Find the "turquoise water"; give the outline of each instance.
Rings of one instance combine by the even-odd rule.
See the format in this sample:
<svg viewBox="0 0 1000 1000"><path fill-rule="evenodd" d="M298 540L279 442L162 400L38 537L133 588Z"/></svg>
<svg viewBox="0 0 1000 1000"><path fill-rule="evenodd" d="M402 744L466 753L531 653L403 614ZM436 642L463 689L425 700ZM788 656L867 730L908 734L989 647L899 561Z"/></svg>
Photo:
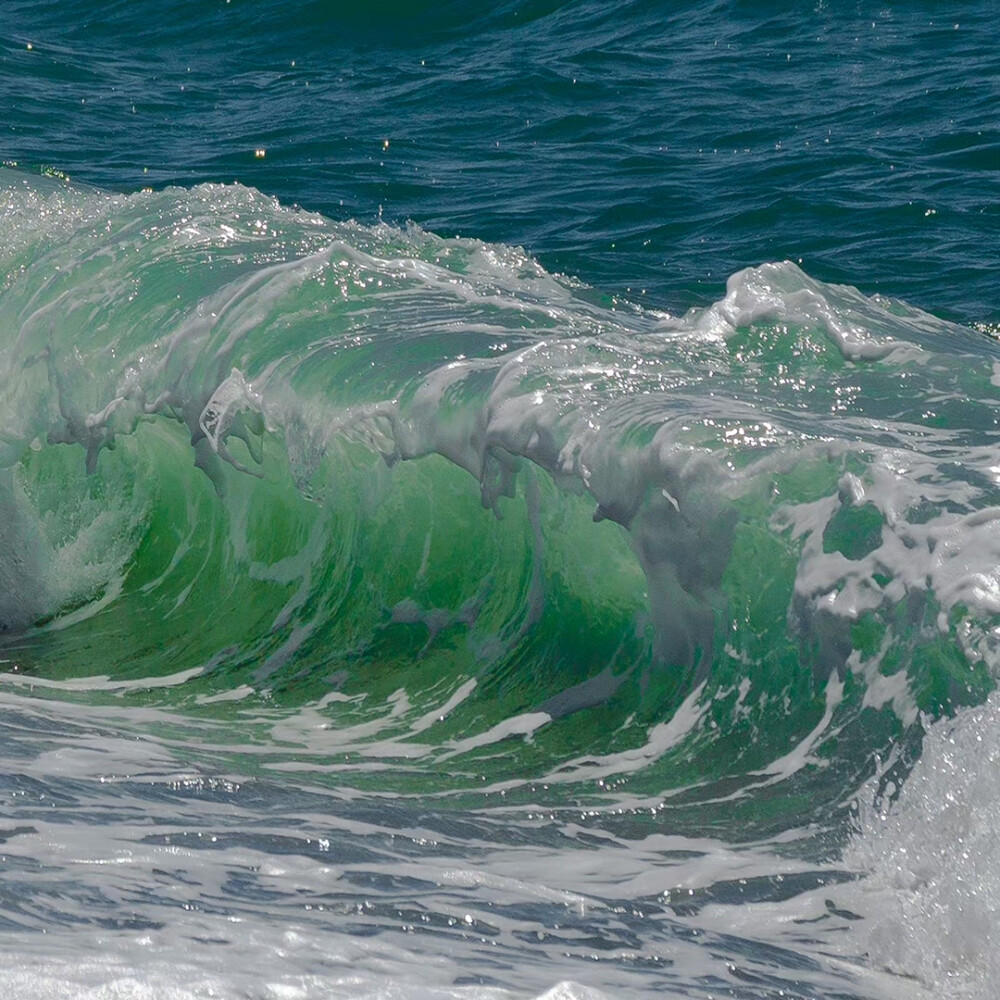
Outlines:
<svg viewBox="0 0 1000 1000"><path fill-rule="evenodd" d="M723 3L666 14L652 5L379 6L371 12L224 3L83 7L12 4L0 40L10 118L0 179L0 716L1 907L12 996L439 997L853 997L992 996L997 895L992 838L1000 548L995 269L1000 147L990 113L999 75L986 4L939 24L929 11L776 12Z"/></svg>

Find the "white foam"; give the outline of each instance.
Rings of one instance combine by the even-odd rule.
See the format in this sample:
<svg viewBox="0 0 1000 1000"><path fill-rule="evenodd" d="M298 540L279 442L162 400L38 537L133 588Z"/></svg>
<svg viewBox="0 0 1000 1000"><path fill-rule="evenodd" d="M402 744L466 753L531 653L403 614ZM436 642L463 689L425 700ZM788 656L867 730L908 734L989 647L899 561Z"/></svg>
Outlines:
<svg viewBox="0 0 1000 1000"><path fill-rule="evenodd" d="M994 693L983 706L961 710L954 719L944 719L929 726L920 759L904 784L896 803L873 805L871 788L860 797L859 831L845 853L844 862L866 874L856 886L843 888L837 898L865 918L855 929L871 964L918 979L937 996L966 1000L993 1000L1000 980L1000 812L1000 695Z"/></svg>
<svg viewBox="0 0 1000 1000"><path fill-rule="evenodd" d="M132 554L147 510L140 490L118 489L113 479L108 480L108 499L103 501L90 496L79 482L65 482L57 506L47 503L42 511L19 469L0 471L0 629L21 629L46 616L56 616L46 625L51 631L65 628L100 611L120 595L126 565ZM60 609L87 601L84 605L57 616Z"/></svg>
<svg viewBox="0 0 1000 1000"><path fill-rule="evenodd" d="M854 287L823 284L810 278L791 262L785 261L742 270L729 277L725 297L696 318L698 327L708 333L726 338L737 330L759 322L775 322L817 328L826 334L847 360L875 360L894 354L897 361L919 355L920 350L892 335L900 326L899 318L888 313L877 300L866 297Z"/></svg>
<svg viewBox="0 0 1000 1000"><path fill-rule="evenodd" d="M706 684L702 682L691 692L668 720L654 725L647 731L645 743L638 747L601 756L586 754L561 763L557 769L547 775L543 781L550 784L575 783L582 780L597 781L612 776L634 773L644 768L678 745L702 724L710 705L702 700Z"/></svg>

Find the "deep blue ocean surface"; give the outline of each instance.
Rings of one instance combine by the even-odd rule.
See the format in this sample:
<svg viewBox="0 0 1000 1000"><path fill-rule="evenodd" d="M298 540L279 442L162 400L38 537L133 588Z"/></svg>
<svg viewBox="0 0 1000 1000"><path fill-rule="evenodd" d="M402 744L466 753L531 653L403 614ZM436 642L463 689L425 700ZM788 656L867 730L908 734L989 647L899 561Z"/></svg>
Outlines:
<svg viewBox="0 0 1000 1000"><path fill-rule="evenodd" d="M430 231L522 246L551 270L576 275L597 288L674 311L714 301L731 272L766 261L794 259L814 278L852 284L966 321L997 321L995 252L1000 224L998 162L1000 67L993 5L973 2L950 15L927 5L817 4L806 13L771 4L559 3L372 3L367 5L218 2L59 4L9 1L3 5L4 158L61 169L74 179L114 190L237 181L335 219L414 221Z"/></svg>
<svg viewBox="0 0 1000 1000"><path fill-rule="evenodd" d="M599 2L292 4L244 0L0 2L0 997L598 999L630 996L817 1000L993 997L1000 983L1000 700L1000 54L995 3L932 5Z"/></svg>

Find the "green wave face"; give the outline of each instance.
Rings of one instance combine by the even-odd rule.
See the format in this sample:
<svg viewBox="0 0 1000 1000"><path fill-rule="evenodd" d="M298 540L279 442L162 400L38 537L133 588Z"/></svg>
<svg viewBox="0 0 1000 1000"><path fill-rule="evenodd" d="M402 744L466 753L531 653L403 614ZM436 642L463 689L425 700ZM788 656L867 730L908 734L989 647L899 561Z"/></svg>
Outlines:
<svg viewBox="0 0 1000 1000"><path fill-rule="evenodd" d="M822 815L870 772L873 755L901 735L919 741L919 716L982 700L992 687L1000 606L995 343L902 305L816 282L788 263L735 274L715 307L680 318L636 308L544 270L518 249L395 229L333 223L233 185L113 196L4 172L0 186L0 544L0 612L7 683L109 707L124 726L155 729L193 756L230 758L239 772L467 802L532 803L540 792L554 805L645 803L685 821L769 832Z"/></svg>

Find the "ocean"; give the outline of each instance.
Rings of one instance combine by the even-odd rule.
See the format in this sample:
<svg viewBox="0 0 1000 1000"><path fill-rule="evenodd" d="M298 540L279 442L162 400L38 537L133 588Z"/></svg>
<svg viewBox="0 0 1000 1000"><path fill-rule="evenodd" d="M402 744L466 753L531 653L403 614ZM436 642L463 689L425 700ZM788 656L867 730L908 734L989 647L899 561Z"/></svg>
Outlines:
<svg viewBox="0 0 1000 1000"><path fill-rule="evenodd" d="M0 0L0 999L613 1000L626 997L768 1000L993 999L1000 983L1000 297L1000 64L995 3L810 5L569 0L332 3L235 0Z"/></svg>

